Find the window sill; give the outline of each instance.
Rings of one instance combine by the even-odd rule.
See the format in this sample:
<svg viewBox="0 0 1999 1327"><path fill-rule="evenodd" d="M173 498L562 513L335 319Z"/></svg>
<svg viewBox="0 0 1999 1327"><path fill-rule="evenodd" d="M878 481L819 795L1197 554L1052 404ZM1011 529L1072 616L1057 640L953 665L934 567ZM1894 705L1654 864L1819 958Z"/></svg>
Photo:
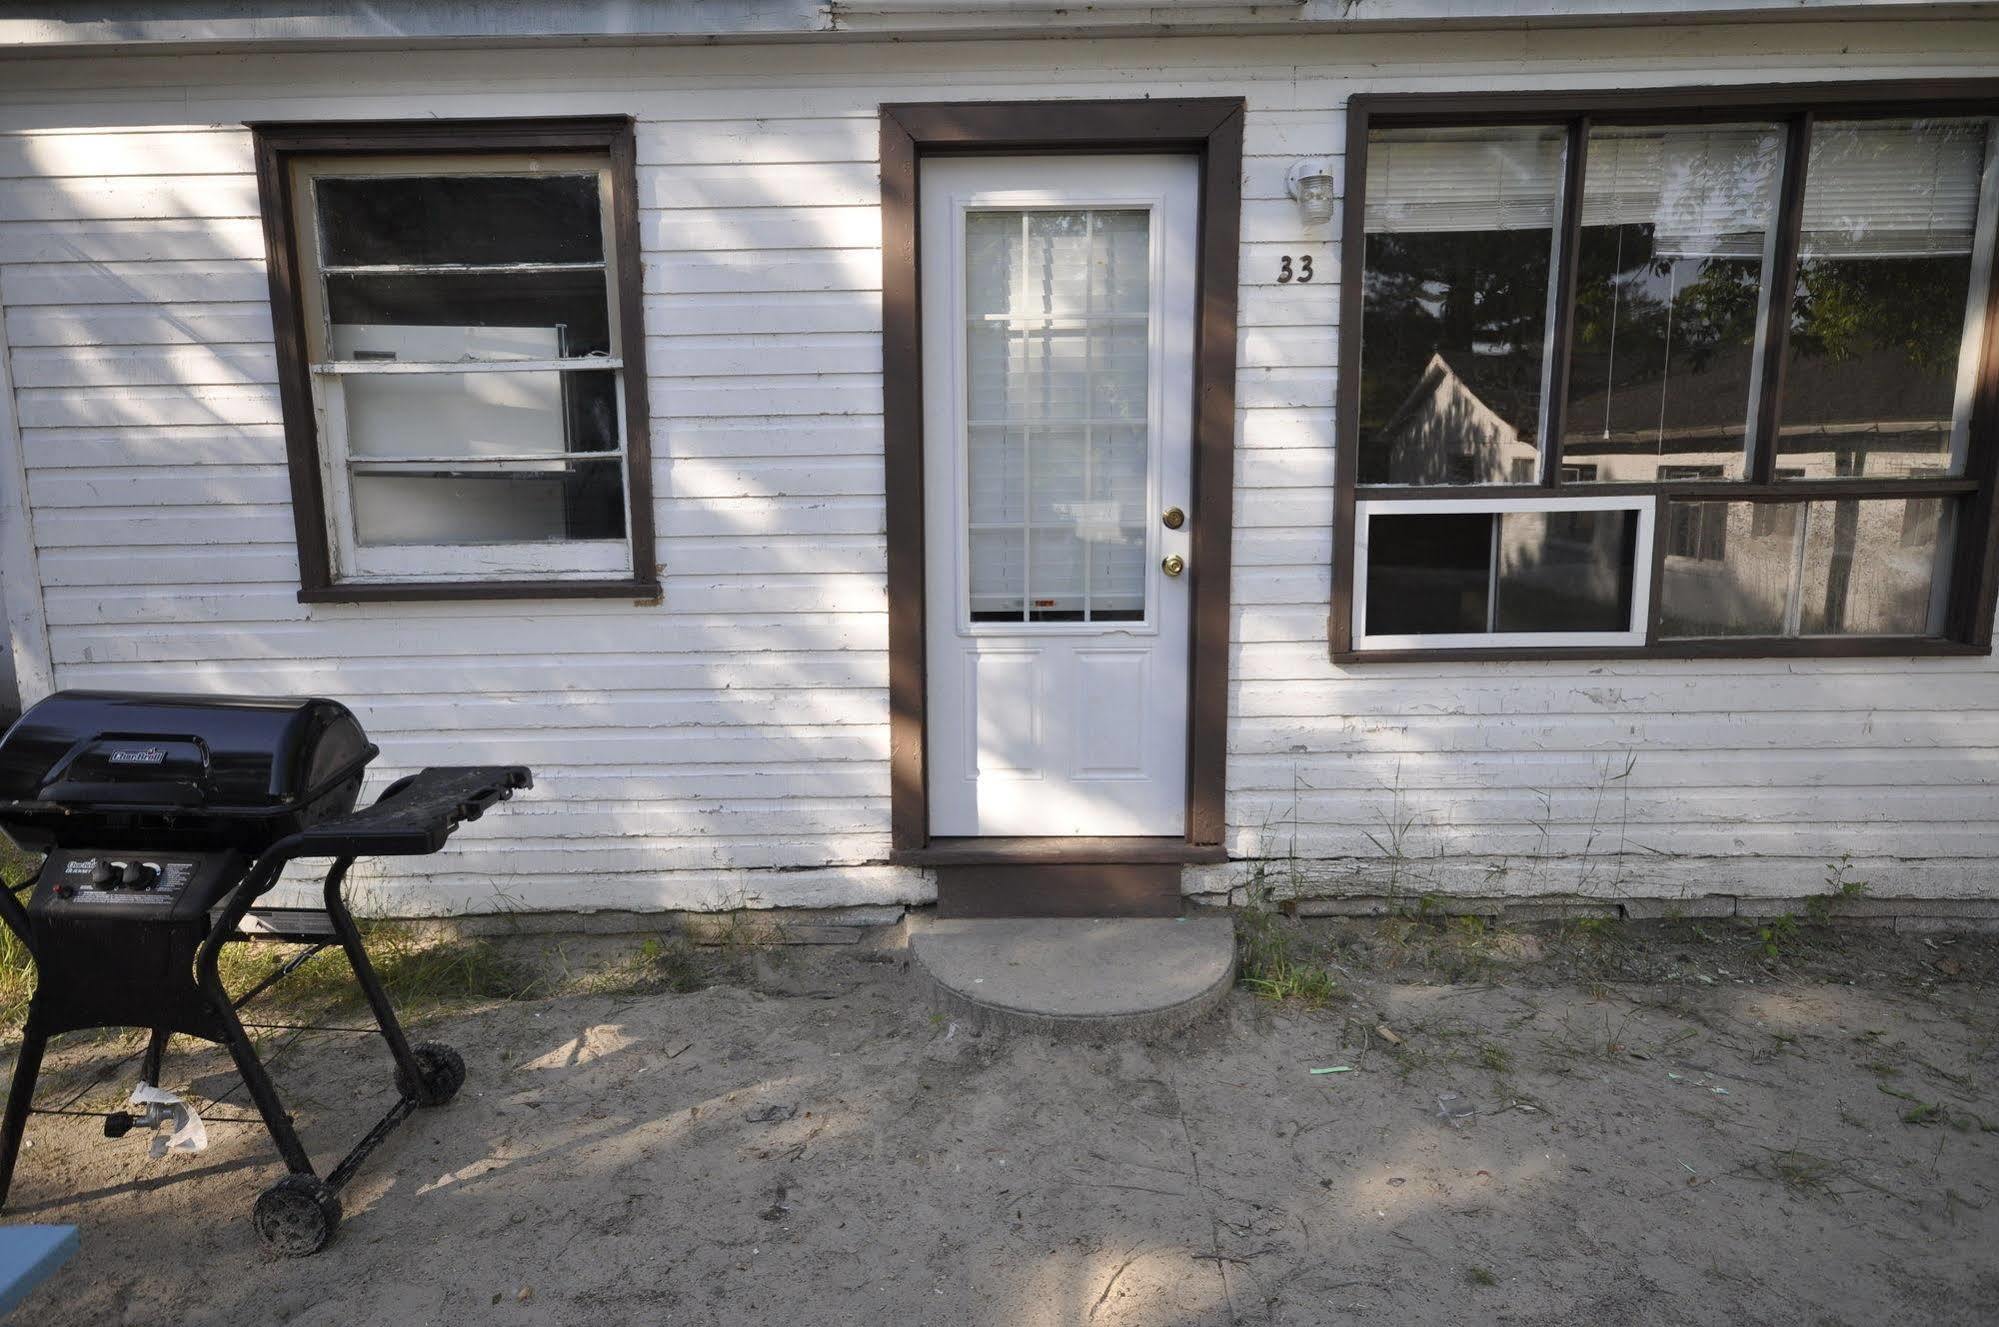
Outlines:
<svg viewBox="0 0 1999 1327"><path fill-rule="evenodd" d="M301 603L363 603L600 598L633 600L648 604L659 604L662 592L656 579L631 579L609 580L386 582L340 583L328 586L301 588L296 596Z"/></svg>
<svg viewBox="0 0 1999 1327"><path fill-rule="evenodd" d="M1990 646L1935 639L1864 637L1823 637L1806 639L1780 638L1703 639L1670 641L1648 646L1608 647L1583 646L1538 648L1533 647L1331 651L1331 662L1343 665L1375 663L1597 660L1678 660L1781 658L1800 659L1962 657L1988 657L1992 652Z"/></svg>

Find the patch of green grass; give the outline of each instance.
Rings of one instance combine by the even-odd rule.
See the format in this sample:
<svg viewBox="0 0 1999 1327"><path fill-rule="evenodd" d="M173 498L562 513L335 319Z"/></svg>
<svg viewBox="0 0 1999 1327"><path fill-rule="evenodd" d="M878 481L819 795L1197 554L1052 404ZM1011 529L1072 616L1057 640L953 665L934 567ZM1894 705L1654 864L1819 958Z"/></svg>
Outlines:
<svg viewBox="0 0 1999 1327"><path fill-rule="evenodd" d="M586 977L582 988L597 994L630 994L664 991L682 994L700 990L715 982L720 973L716 955L705 952L683 933L668 937L648 936L628 957Z"/></svg>
<svg viewBox="0 0 1999 1327"><path fill-rule="evenodd" d="M404 1021L415 1022L464 1005L492 1000L523 999L549 993L548 984L527 962L486 939L437 937L403 920L359 919L369 960ZM259 1000L267 1007L326 1014L360 1009L366 1003L344 953L336 946L314 956ZM298 952L297 947L234 943L224 948L219 972L230 991L244 991Z"/></svg>
<svg viewBox="0 0 1999 1327"><path fill-rule="evenodd" d="M1765 924L1757 928L1756 933L1763 955L1770 959L1778 959L1797 945L1801 929L1795 916L1785 913L1769 919Z"/></svg>
<svg viewBox="0 0 1999 1327"><path fill-rule="evenodd" d="M1239 984L1265 998L1280 1001L1295 1001L1309 1007L1321 1006L1337 998L1341 992L1329 969L1309 955L1307 942L1288 919L1272 908L1266 891L1253 891L1248 902L1236 912L1236 924Z"/></svg>
<svg viewBox="0 0 1999 1327"><path fill-rule="evenodd" d="M25 946L8 927L0 926L0 1027L9 1033L20 1026L34 985L33 967ZM40 856L21 849L4 835L0 833L0 887L16 887L33 878L40 865Z"/></svg>
<svg viewBox="0 0 1999 1327"><path fill-rule="evenodd" d="M1482 1266L1472 1266L1466 1270L1466 1281L1475 1287L1486 1288L1496 1287L1499 1283L1499 1277L1489 1269Z"/></svg>
<svg viewBox="0 0 1999 1327"><path fill-rule="evenodd" d="M1495 1073L1506 1073L1511 1071L1514 1062L1511 1052L1504 1047L1494 1043L1484 1043L1479 1048L1478 1055L1481 1066Z"/></svg>

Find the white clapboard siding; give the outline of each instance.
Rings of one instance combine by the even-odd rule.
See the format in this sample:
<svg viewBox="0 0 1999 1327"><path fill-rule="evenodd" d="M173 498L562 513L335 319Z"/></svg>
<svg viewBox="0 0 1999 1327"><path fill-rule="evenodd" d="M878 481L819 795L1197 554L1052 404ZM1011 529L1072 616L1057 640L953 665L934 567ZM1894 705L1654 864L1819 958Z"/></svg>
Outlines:
<svg viewBox="0 0 1999 1327"><path fill-rule="evenodd" d="M0 293L56 678L62 686L341 696L384 748L368 789L429 763L527 762L538 786L428 859L361 864L354 877L373 905L409 911L795 906L924 901L933 891L925 872L890 865L878 106L884 101L1203 96L1245 97L1228 799L1229 847L1318 892L1811 893L1846 855L1877 895L1990 895L1999 788L1999 674L1986 659L1333 665L1327 651L1340 254L1336 225L1306 225L1283 184L1296 159L1322 156L1344 182L1345 100L1354 93L1976 75L1999 57L1999 24L1907 24L1576 31L620 51L420 51L15 62L0 95ZM249 121L605 114L636 117L643 299L661 600L302 606ZM1240 883L1240 863L1190 873L1192 889Z"/></svg>

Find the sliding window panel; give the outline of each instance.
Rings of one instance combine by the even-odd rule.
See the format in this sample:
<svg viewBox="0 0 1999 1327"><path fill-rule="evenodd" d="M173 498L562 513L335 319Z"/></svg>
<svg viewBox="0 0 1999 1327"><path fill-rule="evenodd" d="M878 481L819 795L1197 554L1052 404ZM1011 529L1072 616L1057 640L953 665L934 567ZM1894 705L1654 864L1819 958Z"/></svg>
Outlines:
<svg viewBox="0 0 1999 1327"><path fill-rule="evenodd" d="M579 458L487 468L453 468L382 462L357 462L351 481L356 543L365 547L433 545L528 544L562 541L611 541L625 538L625 518L621 462L616 459L590 461Z"/></svg>
<svg viewBox="0 0 1999 1327"><path fill-rule="evenodd" d="M1782 170L1784 132L1777 124L1594 127L1590 132L1582 203L1562 454L1565 482L1649 483L1694 471L1702 477L1742 479L1756 368L1756 329Z"/></svg>
<svg viewBox="0 0 1999 1327"><path fill-rule="evenodd" d="M1375 515L1369 523L1364 635L1389 636L1483 633L1490 630L1494 514L1475 513Z"/></svg>
<svg viewBox="0 0 1999 1327"><path fill-rule="evenodd" d="M590 170L569 174L511 175L416 175L410 174L322 175L314 180L321 262L326 267L601 263L605 258L599 172Z"/></svg>
<svg viewBox="0 0 1999 1327"><path fill-rule="evenodd" d="M1981 222L1989 230L1994 172L1994 121L1985 118L1818 121L1812 131L1778 448L1782 461L1803 478L1902 477L1941 471L1961 474L1975 379L1984 282L1974 268L1990 261L1990 243L1978 244Z"/></svg>
<svg viewBox="0 0 1999 1327"><path fill-rule="evenodd" d="M1359 428L1359 480L1369 484L1455 485L1513 483L1536 472L1544 404L1550 285L1561 180L1564 129L1547 126L1379 130L1370 134L1367 163Z"/></svg>
<svg viewBox="0 0 1999 1327"><path fill-rule="evenodd" d="M1773 502L1674 501L1667 504L1668 545L1664 551L1661 587L1661 637L1671 639L1747 637L1879 636L1925 638L1939 630L1955 521L1955 499L1930 497ZM1674 543L1671 532L1685 526L1725 530L1725 546L1716 556L1700 556Z"/></svg>
<svg viewBox="0 0 1999 1327"><path fill-rule="evenodd" d="M1665 502L1662 517L1664 544L1660 585L1660 633L1663 638L1768 637L1787 635L1799 549L1800 508L1789 504L1678 500Z"/></svg>
<svg viewBox="0 0 1999 1327"><path fill-rule="evenodd" d="M1948 498L1915 497L1877 500L1839 499L1810 503L1800 570L1798 629L1800 635L1929 636L1938 629Z"/></svg>
<svg viewBox="0 0 1999 1327"><path fill-rule="evenodd" d="M1635 583L1639 512L1627 509L1607 511L1570 510L1509 512L1498 516L1495 630L1499 632L1623 632L1631 625Z"/></svg>
<svg viewBox="0 0 1999 1327"><path fill-rule="evenodd" d="M1636 497L1612 499L1370 499L1357 504L1359 574L1355 634L1359 650L1642 644L1648 607L1652 499Z"/></svg>

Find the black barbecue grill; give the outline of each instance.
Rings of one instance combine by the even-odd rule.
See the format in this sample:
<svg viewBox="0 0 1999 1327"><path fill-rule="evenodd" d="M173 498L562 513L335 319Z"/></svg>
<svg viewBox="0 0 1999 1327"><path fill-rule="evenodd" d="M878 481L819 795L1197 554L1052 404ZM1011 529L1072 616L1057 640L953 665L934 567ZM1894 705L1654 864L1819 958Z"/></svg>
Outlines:
<svg viewBox="0 0 1999 1327"><path fill-rule="evenodd" d="M454 829L532 782L524 767L430 768L392 783L368 809L354 809L364 770L377 751L347 708L331 700L177 696L69 691L31 707L0 741L0 827L25 848L47 852L25 908L12 890L0 889L0 918L21 938L34 960L38 978L0 1131L0 1205L4 1205L47 1039L66 1032L109 1026L150 1029L140 1080L157 1087L167 1038L178 1032L225 1046L291 1174L259 1196L253 1217L260 1237L281 1254L308 1254L323 1246L340 1221L339 1192L361 1163L415 1108L446 1104L464 1082L464 1063L448 1045L409 1043L368 958L340 887L357 857L425 855L439 850ZM332 943L343 948L395 1062L398 1102L324 1178L314 1170L237 1010ZM256 939L310 946L245 993L225 990L216 965L223 944ZM331 859L320 908L254 908L288 863L301 858ZM104 1118L108 1137L130 1129L131 1116L115 1111Z"/></svg>

